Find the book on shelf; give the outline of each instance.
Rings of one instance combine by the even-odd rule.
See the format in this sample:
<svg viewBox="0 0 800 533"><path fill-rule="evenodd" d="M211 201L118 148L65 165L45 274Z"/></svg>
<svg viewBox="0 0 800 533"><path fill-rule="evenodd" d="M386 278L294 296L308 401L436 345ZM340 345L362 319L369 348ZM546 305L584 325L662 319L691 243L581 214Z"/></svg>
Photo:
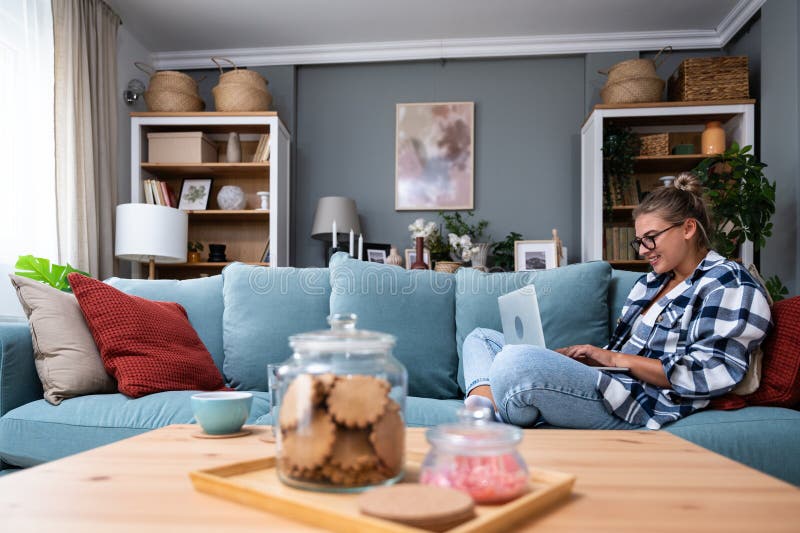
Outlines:
<svg viewBox="0 0 800 533"><path fill-rule="evenodd" d="M607 261L613 260L612 244L613 234L611 226L606 226L604 233L605 240L604 245L605 257Z"/></svg>
<svg viewBox="0 0 800 533"><path fill-rule="evenodd" d="M270 250L270 237L268 236L264 250L262 254L261 255L260 262L264 263L268 263L269 262Z"/></svg>
<svg viewBox="0 0 800 533"><path fill-rule="evenodd" d="M176 198L171 186L162 180L152 179L142 181L144 193L145 203L170 207L176 207Z"/></svg>
<svg viewBox="0 0 800 533"><path fill-rule="evenodd" d="M143 187L145 202L148 204L155 204L154 198L152 193L152 189L149 182L152 180L144 180L142 183Z"/></svg>
<svg viewBox="0 0 800 533"><path fill-rule="evenodd" d="M253 156L252 162L266 162L269 160L270 150L270 134L264 134L260 136L259 142Z"/></svg>

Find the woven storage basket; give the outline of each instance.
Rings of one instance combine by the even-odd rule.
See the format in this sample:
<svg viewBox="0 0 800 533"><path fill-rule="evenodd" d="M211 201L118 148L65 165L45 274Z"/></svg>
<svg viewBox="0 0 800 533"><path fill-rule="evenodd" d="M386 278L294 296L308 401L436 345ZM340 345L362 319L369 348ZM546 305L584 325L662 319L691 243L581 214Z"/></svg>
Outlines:
<svg viewBox="0 0 800 533"><path fill-rule="evenodd" d="M217 111L232 112L241 112L264 111L269 110L272 98L269 92L259 89L247 84L229 83L222 85L218 85L212 88L212 92L215 100L215 107Z"/></svg>
<svg viewBox="0 0 800 533"><path fill-rule="evenodd" d="M597 71L600 73L608 76L607 83L615 83L630 78L652 78L657 77L656 70L663 62L672 49L671 45L661 49L653 59L636 59L626 60L615 64L607 71ZM660 57L663 53L665 57Z"/></svg>
<svg viewBox="0 0 800 533"><path fill-rule="evenodd" d="M657 133L653 134L640 134L639 136L641 144L640 149L640 155L645 156L662 156L669 155L669 142L670 138L669 133Z"/></svg>
<svg viewBox="0 0 800 533"><path fill-rule="evenodd" d="M212 61L217 65L220 71L219 85L234 84L239 84L250 85L263 91L268 92L267 85L267 80L257 72L249 70L239 69L230 59L219 57L211 57ZM222 67L217 60L227 61L234 69L224 73Z"/></svg>
<svg viewBox="0 0 800 533"><path fill-rule="evenodd" d="M177 71L156 71L152 66L139 62L135 62L135 67L151 76L148 87L148 91L175 91L199 97L198 92L198 82L190 76L184 73Z"/></svg>
<svg viewBox="0 0 800 533"><path fill-rule="evenodd" d="M749 98L748 61L748 56L727 56L723 57L691 58L683 60L669 80L668 89L669 100L677 101L698 101L709 100L713 101Z"/></svg>
<svg viewBox="0 0 800 533"><path fill-rule="evenodd" d="M145 91L144 97L149 111L158 112L193 112L202 111L205 107L203 100L196 96L177 91Z"/></svg>
<svg viewBox="0 0 800 533"><path fill-rule="evenodd" d="M662 100L665 81L654 76L653 78L631 78L625 79L612 83L607 83L600 92L602 100L604 104L615 104L657 102Z"/></svg>

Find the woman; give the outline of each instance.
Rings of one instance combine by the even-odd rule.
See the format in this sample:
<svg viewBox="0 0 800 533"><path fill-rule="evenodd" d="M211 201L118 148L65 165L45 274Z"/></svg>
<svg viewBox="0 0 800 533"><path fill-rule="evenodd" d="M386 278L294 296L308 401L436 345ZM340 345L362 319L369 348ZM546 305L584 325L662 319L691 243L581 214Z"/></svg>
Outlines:
<svg viewBox="0 0 800 533"><path fill-rule="evenodd" d="M465 378L469 388L466 404L495 406L501 420L527 428L544 423L562 427L592 429L657 429L708 405L709 399L732 390L745 376L750 355L762 341L770 324L770 309L763 289L740 264L727 260L709 248L709 216L698 179L688 172L677 177L673 186L655 189L633 212L637 237L629 244L650 263L653 272L641 277L632 289L623 308L622 315L607 347L601 348L589 345L570 346L553 351L528 345L503 345L502 333L478 328L465 339L463 350ZM622 367L630 370L622 373L597 370L591 366Z"/></svg>

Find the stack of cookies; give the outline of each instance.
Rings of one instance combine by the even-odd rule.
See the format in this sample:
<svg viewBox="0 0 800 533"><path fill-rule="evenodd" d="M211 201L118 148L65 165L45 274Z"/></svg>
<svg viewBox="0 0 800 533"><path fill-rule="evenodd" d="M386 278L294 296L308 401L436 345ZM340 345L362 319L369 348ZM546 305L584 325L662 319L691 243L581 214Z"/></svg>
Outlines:
<svg viewBox="0 0 800 533"><path fill-rule="evenodd" d="M380 484L401 474L403 465L405 438L405 428L399 404L389 397L390 385L388 381L368 375L300 374L288 385L281 401L279 420L280 427L279 466L282 477L306 483L318 483L323 486L348 488Z"/></svg>

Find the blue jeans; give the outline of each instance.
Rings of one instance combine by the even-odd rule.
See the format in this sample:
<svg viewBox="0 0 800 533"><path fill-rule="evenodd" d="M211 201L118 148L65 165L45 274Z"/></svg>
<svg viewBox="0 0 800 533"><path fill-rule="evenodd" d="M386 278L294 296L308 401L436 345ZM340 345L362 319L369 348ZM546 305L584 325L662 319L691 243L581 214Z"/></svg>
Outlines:
<svg viewBox="0 0 800 533"><path fill-rule="evenodd" d="M559 427L581 429L635 429L641 427L628 423L607 410L596 387L599 371L551 350L529 345L504 345L503 333L488 329L477 328L465 339L462 352L465 378L468 392L479 385L489 385L500 415L504 421L522 427L531 427L544 423Z"/></svg>

